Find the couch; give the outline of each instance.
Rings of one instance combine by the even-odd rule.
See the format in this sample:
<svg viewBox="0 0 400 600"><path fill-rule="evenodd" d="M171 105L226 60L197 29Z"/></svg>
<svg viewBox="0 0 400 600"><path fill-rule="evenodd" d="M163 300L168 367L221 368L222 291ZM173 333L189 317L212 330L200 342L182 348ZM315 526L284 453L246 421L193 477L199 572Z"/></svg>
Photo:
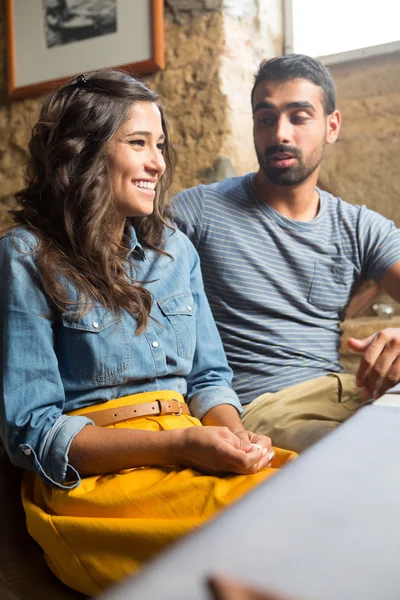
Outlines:
<svg viewBox="0 0 400 600"><path fill-rule="evenodd" d="M85 596L63 585L51 572L45 562L42 550L29 535L25 526L25 518L20 496L20 487L22 471L12 465L6 453L3 445L0 440L0 596L1 600L85 600Z"/></svg>

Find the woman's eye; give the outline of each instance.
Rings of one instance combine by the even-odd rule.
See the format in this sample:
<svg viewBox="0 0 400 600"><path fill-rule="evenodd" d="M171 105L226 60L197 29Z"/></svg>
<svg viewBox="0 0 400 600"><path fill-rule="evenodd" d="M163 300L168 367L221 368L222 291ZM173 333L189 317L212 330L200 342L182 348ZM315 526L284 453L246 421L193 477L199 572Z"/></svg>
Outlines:
<svg viewBox="0 0 400 600"><path fill-rule="evenodd" d="M145 140L141 139L137 139L135 140L130 140L130 142L129 142L131 145L143 147L145 146Z"/></svg>
<svg viewBox="0 0 400 600"><path fill-rule="evenodd" d="M164 152L166 147L166 145L164 141L163 143L161 143L157 144L157 148L162 152Z"/></svg>

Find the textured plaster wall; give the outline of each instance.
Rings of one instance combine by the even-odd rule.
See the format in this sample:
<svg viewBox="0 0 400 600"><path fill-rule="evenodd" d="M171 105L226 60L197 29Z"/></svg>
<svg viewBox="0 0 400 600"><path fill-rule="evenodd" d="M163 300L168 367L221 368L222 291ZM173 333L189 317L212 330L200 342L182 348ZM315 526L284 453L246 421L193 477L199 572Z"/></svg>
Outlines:
<svg viewBox="0 0 400 600"><path fill-rule="evenodd" d="M254 76L261 61L266 58L270 58L282 53L283 41L282 4L281 0L224 0L224 31L225 45L221 60L220 75L222 90L226 97L227 105L228 132L221 149L221 155L231 159L233 167L239 175L257 169L257 161L253 146L252 133L253 125L250 98L251 91L254 81Z"/></svg>
<svg viewBox="0 0 400 600"><path fill-rule="evenodd" d="M400 228L400 169L399 165L400 149L400 53L384 56L331 67L331 71L336 83L337 91L337 104L342 114L343 122L339 140L334 146L327 149L320 178L322 187L350 202L357 204L364 204L393 220Z"/></svg>
<svg viewBox="0 0 400 600"><path fill-rule="evenodd" d="M220 59L224 46L222 13L218 2L191 2L187 1L167 3L174 7L174 12L168 10L165 22L166 68L147 81L161 93L165 100L172 127L174 145L176 149L177 166L175 175L174 190L180 190L204 181L207 177L207 172L214 163L224 138L228 134L227 103L221 88L219 69Z"/></svg>

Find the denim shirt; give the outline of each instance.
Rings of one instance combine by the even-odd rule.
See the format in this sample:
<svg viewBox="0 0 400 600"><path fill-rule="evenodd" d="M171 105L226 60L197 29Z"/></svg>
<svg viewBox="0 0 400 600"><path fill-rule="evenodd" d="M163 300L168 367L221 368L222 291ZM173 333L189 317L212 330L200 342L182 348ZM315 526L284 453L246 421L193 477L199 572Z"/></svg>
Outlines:
<svg viewBox="0 0 400 600"><path fill-rule="evenodd" d="M241 405L235 393L230 387L232 376L204 291L197 252L185 235L178 231L165 230L165 249L173 258L141 247L132 226L130 233L130 260L132 271L152 295L151 319L145 332L136 336L136 319L125 310L118 316L95 304L79 321L69 312L58 314L45 294L36 262L38 244L36 236L24 228L16 228L0 239L0 359L1 363L0 418L1 435L10 458L14 464L37 472L49 485L68 490L80 484L80 474L68 462L68 451L74 436L91 421L83 416L69 416L65 413L82 407L141 392L171 389L185 395L192 414L200 420L208 410L222 403L231 404L241 413ZM68 286L72 304L77 301L77 293L72 286Z"/></svg>

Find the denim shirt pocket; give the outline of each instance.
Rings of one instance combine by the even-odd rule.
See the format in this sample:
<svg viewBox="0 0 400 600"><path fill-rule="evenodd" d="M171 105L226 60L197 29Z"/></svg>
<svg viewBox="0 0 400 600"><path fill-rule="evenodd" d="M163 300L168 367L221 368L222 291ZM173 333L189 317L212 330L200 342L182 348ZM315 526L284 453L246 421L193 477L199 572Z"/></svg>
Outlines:
<svg viewBox="0 0 400 600"><path fill-rule="evenodd" d="M333 262L315 261L313 277L309 295L309 302L318 307L330 311L339 311L345 308L349 300L354 280L354 266L346 260L339 259Z"/></svg>
<svg viewBox="0 0 400 600"><path fill-rule="evenodd" d="M187 360L192 360L194 355L196 344L196 316L197 306L192 295L189 291L182 291L163 299L158 300L157 304L165 317L166 317L175 332L178 356Z"/></svg>
<svg viewBox="0 0 400 600"><path fill-rule="evenodd" d="M117 375L128 368L130 364L130 358L128 336L121 316L116 315L101 307L95 307L77 319L74 313L67 312L62 314L62 322L66 348L70 371L75 375L83 379L98 383L115 382Z"/></svg>

